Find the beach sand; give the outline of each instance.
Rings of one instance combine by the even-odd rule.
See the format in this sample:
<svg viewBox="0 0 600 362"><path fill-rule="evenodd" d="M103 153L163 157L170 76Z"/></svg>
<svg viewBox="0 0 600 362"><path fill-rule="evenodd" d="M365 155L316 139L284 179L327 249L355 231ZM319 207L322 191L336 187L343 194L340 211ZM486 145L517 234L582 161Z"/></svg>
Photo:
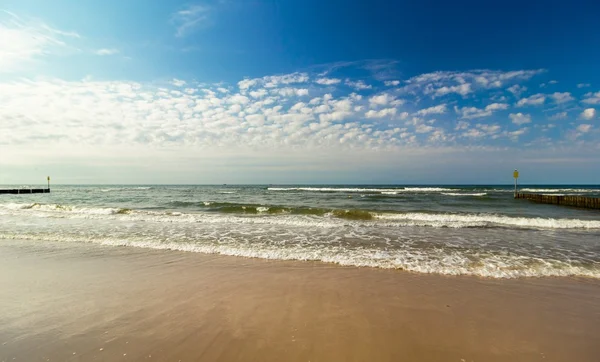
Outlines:
<svg viewBox="0 0 600 362"><path fill-rule="evenodd" d="M323 263L275 261L123 247L10 240L0 240L0 361L367 361L600 361L600 280L572 278L547 278L504 280L417 274L402 271L338 266Z"/></svg>

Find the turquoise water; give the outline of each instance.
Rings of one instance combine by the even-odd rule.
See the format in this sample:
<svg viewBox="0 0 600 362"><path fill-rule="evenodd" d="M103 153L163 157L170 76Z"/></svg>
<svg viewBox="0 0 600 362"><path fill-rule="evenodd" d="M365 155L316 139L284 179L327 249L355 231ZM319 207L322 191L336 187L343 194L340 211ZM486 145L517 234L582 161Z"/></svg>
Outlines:
<svg viewBox="0 0 600 362"><path fill-rule="evenodd" d="M223 185L208 186L150 185L126 186L108 185L53 186L51 194L15 195L0 195L0 239L27 239L52 242L69 241L189 251L274 259L314 260L348 265L402 269L417 272L449 274L466 274L498 278L572 275L600 278L600 211L536 204L523 200L513 200L513 186L397 186L265 185L257 186ZM600 196L600 186L522 186L521 191L537 193Z"/></svg>

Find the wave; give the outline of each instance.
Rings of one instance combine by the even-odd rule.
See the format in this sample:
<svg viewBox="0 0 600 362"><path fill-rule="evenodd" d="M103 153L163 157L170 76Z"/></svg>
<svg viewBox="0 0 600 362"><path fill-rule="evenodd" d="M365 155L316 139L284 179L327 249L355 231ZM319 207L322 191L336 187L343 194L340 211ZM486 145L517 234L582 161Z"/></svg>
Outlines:
<svg viewBox="0 0 600 362"><path fill-rule="evenodd" d="M66 212L78 214L103 215L128 214L133 210L126 208L107 208L97 207L77 206L71 205L51 204L29 203L19 204L17 203L1 204L0 207L11 210L36 210L50 212Z"/></svg>
<svg viewBox="0 0 600 362"><path fill-rule="evenodd" d="M485 196L488 194L484 192L480 193L448 193L442 192L442 195L453 196Z"/></svg>
<svg viewBox="0 0 600 362"><path fill-rule="evenodd" d="M452 275L471 275L499 279L529 277L560 276L576 276L600 279L600 264L596 262L587 263L509 254L481 253L440 248L427 250L414 248L390 250L367 248L349 248L341 245L325 247L317 245L305 244L286 245L259 243L241 243L225 239L209 241L175 241L171 238L160 239L141 236L115 237L110 235L67 233L0 233L0 239L29 240L52 242L68 242L75 243L88 242L108 246L122 246L164 250L170 250L277 260L317 261L347 266L368 267L403 270L413 272Z"/></svg>
<svg viewBox="0 0 600 362"><path fill-rule="evenodd" d="M101 192L106 192L125 191L143 191L152 189L152 187L117 187L115 188L110 188L100 189Z"/></svg>
<svg viewBox="0 0 600 362"><path fill-rule="evenodd" d="M324 187L292 187L288 188L274 187L268 187L267 191L295 191L318 192L329 192L358 193L370 193L395 194L405 192L435 192L452 191L457 189L434 187L407 187L390 189L388 188L346 188Z"/></svg>
<svg viewBox="0 0 600 362"><path fill-rule="evenodd" d="M523 188L518 190L522 192L543 193L562 193L566 192L573 193L600 193L600 189L586 189L564 188L550 189L536 188Z"/></svg>
<svg viewBox="0 0 600 362"><path fill-rule="evenodd" d="M500 227L546 229L600 229L600 220L586 220L562 218L519 217L493 214L407 212L403 213L383 212L355 209L334 209L299 207L289 207L266 205L250 205L202 202L194 205L201 205L207 210L197 213L191 213L138 210L123 208L108 208L51 204L0 204L0 214L18 214L25 213L32 216L47 217L102 218L122 218L134 221L172 222L241 223L292 225L310 225L324 227L341 227L346 225L369 227L373 226L390 227L476 228L493 228Z"/></svg>
<svg viewBox="0 0 600 362"><path fill-rule="evenodd" d="M389 221L405 221L417 226L452 227L484 227L503 226L525 228L554 229L600 229L600 221L594 220L588 220L570 219L518 217L489 214L448 214L434 213L430 214L426 213L406 213L402 214L378 214L377 219Z"/></svg>

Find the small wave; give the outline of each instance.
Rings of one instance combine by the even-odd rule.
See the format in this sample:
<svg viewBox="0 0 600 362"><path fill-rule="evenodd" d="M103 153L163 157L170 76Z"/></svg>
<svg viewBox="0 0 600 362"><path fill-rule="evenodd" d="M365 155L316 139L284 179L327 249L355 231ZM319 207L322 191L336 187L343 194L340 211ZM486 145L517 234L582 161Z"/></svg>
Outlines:
<svg viewBox="0 0 600 362"><path fill-rule="evenodd" d="M491 227L494 225L527 228L562 229L600 229L600 221L592 220L541 218L515 217L510 216L487 214L438 214L416 213L406 213L404 214L376 214L377 219L391 221L401 221L410 222L417 226L450 227Z"/></svg>
<svg viewBox="0 0 600 362"><path fill-rule="evenodd" d="M407 187L403 189L405 190L403 191L414 192L439 192L457 190L455 189L448 188L432 187Z"/></svg>
<svg viewBox="0 0 600 362"><path fill-rule="evenodd" d="M78 214L101 215L128 214L133 210L125 208L107 208L93 207L79 206L56 204L27 203L23 204L12 203L10 204L2 204L1 207L11 210L25 210L49 212L61 212Z"/></svg>
<svg viewBox="0 0 600 362"><path fill-rule="evenodd" d="M315 187L293 187L289 188L273 187L269 187L268 191L295 191L318 192L324 192L361 193L370 193L393 194L404 192L424 192L422 193L433 192L452 191L456 189L434 187L407 187L390 189L378 188L343 188L323 187L319 188Z"/></svg>
<svg viewBox="0 0 600 362"><path fill-rule="evenodd" d="M484 192L482 193L450 193L442 192L442 195L453 196L479 196L477 197L485 196L488 194Z"/></svg>
<svg viewBox="0 0 600 362"><path fill-rule="evenodd" d="M153 188L151 187L117 187L113 188L108 188L100 189L101 192L106 192L125 191L140 191L149 190Z"/></svg>
<svg viewBox="0 0 600 362"><path fill-rule="evenodd" d="M31 213L31 216L50 217L80 217L89 218L126 217L132 220L164 222L207 222L216 223L221 222L290 225L307 225L333 227L345 226L334 221L348 222L357 227L378 225L388 227L405 227L464 228L492 228L499 227L553 229L600 229L600 220L587 220L560 218L545 218L519 217L491 214L477 214L465 213L461 214L412 212L404 213L378 212L356 209L334 209L299 207L289 207L269 205L243 205L223 203L209 203L206 212L196 213L180 213L176 221L168 213L156 211L134 210L122 208L106 208L50 204L0 204L0 211L5 210L10 214Z"/></svg>
<svg viewBox="0 0 600 362"><path fill-rule="evenodd" d="M600 193L600 189L582 189L568 188L552 189L532 188L523 188L518 190L523 192L542 193L566 193L564 192L571 193Z"/></svg>
<svg viewBox="0 0 600 362"><path fill-rule="evenodd" d="M240 243L230 239L219 239L212 242L196 241L174 241L170 238L166 239L149 238L141 236L115 237L95 233L88 235L62 233L0 233L0 239L29 240L52 242L65 242L78 243L84 241L107 246L124 246L163 250L170 250L276 260L316 261L347 266L368 267L388 269L397 269L419 273L453 275L470 275L498 279L553 276L578 276L600 279L600 265L596 263L586 263L548 259L543 259L538 257L507 254L480 254L476 252L463 252L442 248L424 250L415 248L392 250L365 248L354 249L343 246L333 246L325 248L317 245L304 244L300 245L271 245L263 243Z"/></svg>

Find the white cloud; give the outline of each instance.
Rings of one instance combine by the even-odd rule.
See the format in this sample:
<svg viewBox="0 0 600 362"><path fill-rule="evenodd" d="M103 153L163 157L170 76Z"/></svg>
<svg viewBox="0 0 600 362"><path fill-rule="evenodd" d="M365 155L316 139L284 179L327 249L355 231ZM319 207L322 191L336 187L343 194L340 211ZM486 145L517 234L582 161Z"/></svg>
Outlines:
<svg viewBox="0 0 600 362"><path fill-rule="evenodd" d="M393 116L396 114L397 110L396 108L384 108L379 111L371 110L370 110L365 113L365 117L368 118L384 118Z"/></svg>
<svg viewBox="0 0 600 362"><path fill-rule="evenodd" d="M599 92L593 93L590 92L585 95L586 98L582 101L583 103L590 104L600 104L600 90Z"/></svg>
<svg viewBox="0 0 600 362"><path fill-rule="evenodd" d="M487 124L477 124L476 127L480 129L486 133L488 135L493 135L497 133L501 130L501 126L500 126L496 124L489 125Z"/></svg>
<svg viewBox="0 0 600 362"><path fill-rule="evenodd" d="M517 107L532 106L538 106L544 104L545 100L546 100L546 96L542 94L536 94L529 97L520 99L517 103Z"/></svg>
<svg viewBox="0 0 600 362"><path fill-rule="evenodd" d="M309 94L309 90L305 88L300 88L284 87L286 88L282 88L276 89L276 92L280 95L285 97L296 96L306 96Z"/></svg>
<svg viewBox="0 0 600 362"><path fill-rule="evenodd" d="M260 98L264 97L269 93L264 89L260 89L255 91L251 91L248 93L251 97L256 98Z"/></svg>
<svg viewBox="0 0 600 362"><path fill-rule="evenodd" d="M435 98L455 93L464 97L469 94L502 87L505 84L511 84L528 80L534 76L544 72L543 68L538 70L524 70L504 72L503 71L481 70L477 70L462 72L437 72L424 74L411 78L405 82L408 84L400 89L405 92L410 93L422 93L428 95L433 94Z"/></svg>
<svg viewBox="0 0 600 362"><path fill-rule="evenodd" d="M401 83L400 82L399 80L393 80L389 81L384 81L384 85L387 86L397 86Z"/></svg>
<svg viewBox="0 0 600 362"><path fill-rule="evenodd" d="M267 76L262 78L261 80L267 88L271 88L276 87L282 84L286 85L298 83L304 83L308 82L310 78L307 73L301 73L298 72L294 73L281 75Z"/></svg>
<svg viewBox="0 0 600 362"><path fill-rule="evenodd" d="M508 88L507 89L507 90L517 97L520 97L521 94L527 90L527 87L516 84Z"/></svg>
<svg viewBox="0 0 600 362"><path fill-rule="evenodd" d="M351 112L345 111L333 111L335 112L327 113L323 113L319 115L319 119L323 122L341 121L351 116L352 114Z"/></svg>
<svg viewBox="0 0 600 362"><path fill-rule="evenodd" d="M486 135L485 132L482 131L477 129L472 128L462 134L463 137L474 138L481 138L485 136Z"/></svg>
<svg viewBox="0 0 600 362"><path fill-rule="evenodd" d="M340 79L332 78L320 78L315 81L317 84L324 85L332 85L340 83L341 81Z"/></svg>
<svg viewBox="0 0 600 362"><path fill-rule="evenodd" d="M488 111L494 111L505 110L509 108L508 104L500 103L492 103L485 107L485 110Z"/></svg>
<svg viewBox="0 0 600 362"><path fill-rule="evenodd" d="M195 5L191 5L172 14L171 19L176 28L176 37L182 37L199 28L208 25L210 20L209 15L213 9L208 6L207 5Z"/></svg>
<svg viewBox="0 0 600 362"><path fill-rule="evenodd" d="M261 78L247 79L238 82L238 87L243 93L251 88L254 88L260 86L271 89L273 88L277 88L281 85L287 85L299 83L304 83L309 82L310 78L307 73L301 73L298 72L294 73L281 75L267 76Z"/></svg>
<svg viewBox="0 0 600 362"><path fill-rule="evenodd" d="M392 96L391 95L386 93L381 93L383 94L376 95L369 98L369 102L371 107L381 106L385 106L389 104L396 99Z"/></svg>
<svg viewBox="0 0 600 362"><path fill-rule="evenodd" d="M512 112L509 116L513 124L520 125L531 123L531 116L527 114L525 114L518 112L520 113L512 114Z"/></svg>
<svg viewBox="0 0 600 362"><path fill-rule="evenodd" d="M454 129L455 130L464 130L468 129L470 125L469 122L460 120L462 121L458 121Z"/></svg>
<svg viewBox="0 0 600 362"><path fill-rule="evenodd" d="M455 107L455 111L460 114L462 119L470 119L488 117L492 115L496 111L504 110L508 109L508 105L503 103L494 103L487 105L484 109L480 109L476 107L463 107L461 108Z"/></svg>
<svg viewBox="0 0 600 362"><path fill-rule="evenodd" d="M249 103L250 101L250 99L244 95L236 94L225 98L225 101L228 103L245 105Z"/></svg>
<svg viewBox="0 0 600 362"><path fill-rule="evenodd" d="M566 111L562 111L564 112L560 112L553 115L548 118L550 120L562 120L567 118L567 116L568 116Z"/></svg>
<svg viewBox="0 0 600 362"><path fill-rule="evenodd" d="M39 21L25 20L14 14L6 11L0 10L0 73L11 73L22 70L34 62L53 55L60 55L69 50L70 46L67 43L67 41L80 38L79 34L55 29Z"/></svg>
<svg viewBox="0 0 600 362"><path fill-rule="evenodd" d="M586 120L590 120L594 118L596 114L596 110L593 108L587 108L580 114L580 118Z"/></svg>
<svg viewBox="0 0 600 362"><path fill-rule="evenodd" d="M542 88L544 88L548 86L549 85L557 84L559 82L555 80L551 80L547 83L541 83L540 86Z"/></svg>
<svg viewBox="0 0 600 362"><path fill-rule="evenodd" d="M452 93L456 93L461 95L464 96L472 92L471 85L472 84L466 83L454 86L447 87L449 86L444 86L435 90L435 95L438 96L443 96Z"/></svg>
<svg viewBox="0 0 600 362"><path fill-rule="evenodd" d="M581 124L576 128L578 132L585 133L586 133L590 131L592 129L592 125L588 124Z"/></svg>
<svg viewBox="0 0 600 362"><path fill-rule="evenodd" d="M422 88L413 88L415 94L403 93L403 88L386 89L383 93L366 92L362 95L341 83L320 87L315 84L319 78L303 72L242 80L234 84L220 83L211 84L179 79L160 83L153 82L95 81L91 78L79 82L48 78L20 79L0 83L0 140L3 156L22 147L35 145L36 149L67 148L76 153L83 147L114 150L127 146L146 154L167 149L190 155L216 155L228 151L246 155L249 149L269 155L279 155L291 150L303 150L307 155L351 150L375 152L400 152L405 147L417 147L425 152L434 147L455 147L462 150L472 147L491 147L485 143L495 139L499 147L514 146L507 139L517 139L526 129L509 132L493 122L470 123L466 120L506 111L510 107L493 96L503 93L501 89L459 100L451 99L431 103L431 97L423 97ZM454 85L471 84L474 93L482 91L483 81L452 79ZM531 122L531 115L518 113L510 115L513 123L520 125ZM490 78L486 89L492 89L494 82L509 82L497 74L495 78ZM442 83L432 83L432 95L443 86L454 86ZM553 132L554 141L560 146L562 132ZM455 109L458 116L447 108L457 103L464 107ZM479 106L488 99L495 99L495 103ZM593 139L598 132L590 132L587 138ZM430 115L436 115L436 120L426 119Z"/></svg>
<svg viewBox="0 0 600 362"><path fill-rule="evenodd" d="M182 80L180 80L175 78L171 81L171 85L172 84L177 87L181 87L185 85L186 85L186 81Z"/></svg>
<svg viewBox="0 0 600 362"><path fill-rule="evenodd" d="M94 52L97 55L103 56L108 55L112 55L120 53L118 49L110 48L101 48L103 49L99 49Z"/></svg>
<svg viewBox="0 0 600 362"><path fill-rule="evenodd" d="M514 131L509 132L505 132L505 133L506 136L514 141L517 141L520 136L526 133L529 129L527 127Z"/></svg>
<svg viewBox="0 0 600 362"><path fill-rule="evenodd" d="M589 87L592 85L588 83L579 83L578 85L577 83L577 88L584 88Z"/></svg>
<svg viewBox="0 0 600 362"><path fill-rule="evenodd" d="M245 79L238 82L238 86L240 90L246 90L254 86L258 83L258 80L256 79Z"/></svg>
<svg viewBox="0 0 600 362"><path fill-rule="evenodd" d="M372 85L367 84L363 81L362 80L354 81L347 79L345 82L345 84L357 90L362 90L371 89L372 87Z"/></svg>
<svg viewBox="0 0 600 362"><path fill-rule="evenodd" d="M417 124L416 131L418 133L428 133L434 130L434 127L427 125L423 124L419 124L418 126Z"/></svg>
<svg viewBox="0 0 600 362"><path fill-rule="evenodd" d="M550 95L550 97L558 104L566 103L567 102L572 101L575 99L571 96L571 92L556 92Z"/></svg>
<svg viewBox="0 0 600 362"><path fill-rule="evenodd" d="M446 104L442 104L440 105L434 106L424 109L422 109L416 112L417 115L424 116L434 114L442 114L446 112L447 110Z"/></svg>

